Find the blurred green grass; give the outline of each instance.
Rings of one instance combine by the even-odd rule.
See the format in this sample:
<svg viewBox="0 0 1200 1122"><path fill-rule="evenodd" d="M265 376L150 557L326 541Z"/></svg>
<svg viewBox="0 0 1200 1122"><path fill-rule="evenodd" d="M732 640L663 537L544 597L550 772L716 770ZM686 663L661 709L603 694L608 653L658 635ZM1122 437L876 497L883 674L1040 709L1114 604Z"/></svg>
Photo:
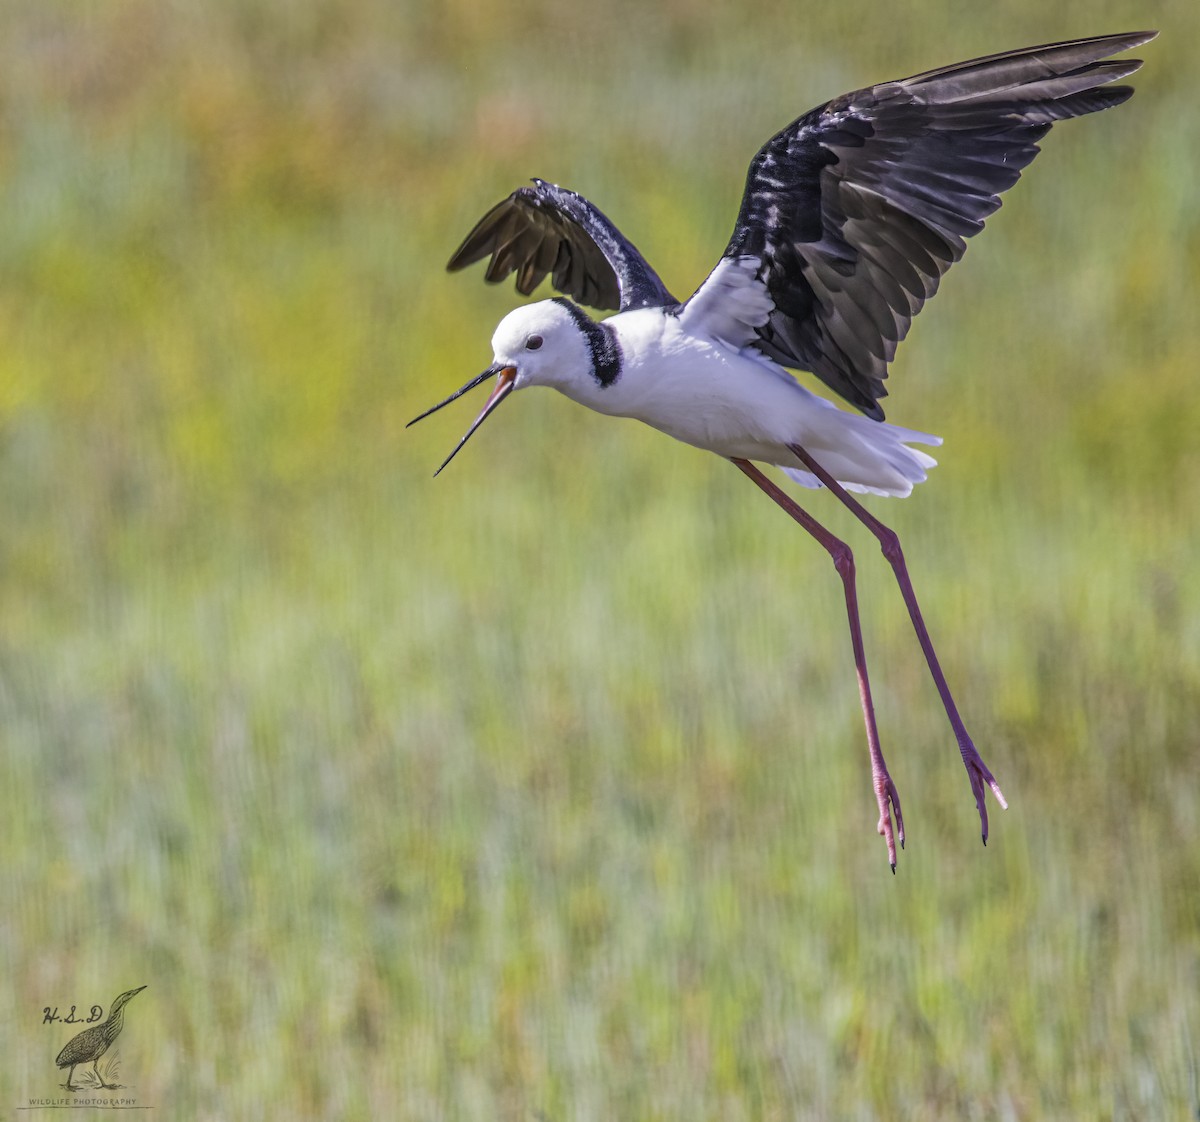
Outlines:
<svg viewBox="0 0 1200 1122"><path fill-rule="evenodd" d="M904 8L797 9L790 5L502 5L230 0L201 7L121 1L9 5L0 15L0 769L2 797L0 1104L56 1093L62 1028L41 1027L43 1006L106 1003L124 987L150 986L127 1011L121 1072L142 1101L184 1117L622 1118L1168 1118L1196 1111L1200 1021L1200 583L1196 563L1200 231L1191 186L1199 137L1190 49L1200 29L1193 6L1104 3L1081 21L1029 4L971 13L944 3ZM1011 800L983 851L966 782L887 567L831 502L809 494L809 508L855 543L884 745L903 796L911 843L893 880L878 840L837 580L825 558L728 466L641 428L595 417L550 394L521 396L435 484L429 477L471 410L403 432L405 421L489 361L488 333L516 297L440 267L481 210L533 173L582 189L628 232L679 293L698 284L728 235L749 156L765 136L810 105L855 86L1004 47L1151 24L1164 28L1124 109L1060 128L914 330L893 370L890 418L946 436L940 468L910 500L872 504L899 531L965 719Z"/></svg>

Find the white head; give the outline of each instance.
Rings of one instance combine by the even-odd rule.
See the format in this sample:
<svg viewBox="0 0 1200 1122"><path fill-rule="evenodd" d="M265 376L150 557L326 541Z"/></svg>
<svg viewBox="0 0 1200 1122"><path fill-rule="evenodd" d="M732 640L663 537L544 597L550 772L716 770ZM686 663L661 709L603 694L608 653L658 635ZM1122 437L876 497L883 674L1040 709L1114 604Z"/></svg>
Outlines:
<svg viewBox="0 0 1200 1122"><path fill-rule="evenodd" d="M508 314L499 324L492 338L495 365L515 369L514 388L521 389L534 385L549 385L559 388L589 374L591 366L587 337L581 327L581 321L590 322L575 305L554 299L519 307Z"/></svg>
<svg viewBox="0 0 1200 1122"><path fill-rule="evenodd" d="M493 390L482 410L463 438L439 468L438 473L447 465L482 423L512 391L534 385L548 385L567 392L572 384L603 377L596 372L605 360L597 348L607 340L612 348L611 333L607 333L575 305L565 300L551 299L520 307L507 315L499 324L492 338L494 357L492 365L449 397L411 421L410 425L428 416L493 376L497 379ZM609 358L609 378L615 378L619 365L614 349Z"/></svg>

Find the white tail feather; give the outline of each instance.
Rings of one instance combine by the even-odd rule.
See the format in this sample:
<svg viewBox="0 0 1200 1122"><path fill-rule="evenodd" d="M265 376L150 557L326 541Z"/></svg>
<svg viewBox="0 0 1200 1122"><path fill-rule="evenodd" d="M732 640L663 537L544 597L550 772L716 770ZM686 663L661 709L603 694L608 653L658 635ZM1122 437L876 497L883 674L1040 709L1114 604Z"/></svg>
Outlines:
<svg viewBox="0 0 1200 1122"><path fill-rule="evenodd" d="M908 496L915 485L926 480L928 470L936 466L937 461L925 452L909 446L909 442L933 446L941 445L942 439L936 436L838 411L840 431L834 448L823 448L818 442L804 447L845 489L853 492L895 497ZM819 488L823 485L813 474L805 469L781 465L788 478L808 488Z"/></svg>

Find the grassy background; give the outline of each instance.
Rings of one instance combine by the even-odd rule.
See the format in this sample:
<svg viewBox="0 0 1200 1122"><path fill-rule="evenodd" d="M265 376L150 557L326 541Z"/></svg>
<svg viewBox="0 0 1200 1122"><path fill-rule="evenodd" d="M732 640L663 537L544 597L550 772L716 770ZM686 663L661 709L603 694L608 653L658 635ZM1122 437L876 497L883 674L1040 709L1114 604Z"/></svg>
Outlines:
<svg viewBox="0 0 1200 1122"><path fill-rule="evenodd" d="M52 1060L71 1030L41 1025L43 1006L89 1006L146 983L126 1012L121 1079L164 1118L592 1119L1186 1118L1200 1106L1200 624L1196 151L1194 59L1200 12L1193 3L990 6L962 19L962 5L553 3L45 0L0 11L0 951L0 1107L61 1093ZM1012 803L982 850L967 782L886 564L827 497L807 495L809 508L855 543L882 737L905 804L910 844L893 879L878 837L838 582L825 556L726 463L542 393L520 396L434 484L429 475L474 413L469 404L405 433L404 422L489 362L489 331L517 297L440 267L475 217L533 173L576 187L601 203L681 293L692 291L725 243L753 149L799 111L846 89L1007 46L1160 25L1128 107L1061 127L905 344L893 373L890 419L947 436L940 469L909 501L871 503L902 534L930 625L969 726Z"/></svg>

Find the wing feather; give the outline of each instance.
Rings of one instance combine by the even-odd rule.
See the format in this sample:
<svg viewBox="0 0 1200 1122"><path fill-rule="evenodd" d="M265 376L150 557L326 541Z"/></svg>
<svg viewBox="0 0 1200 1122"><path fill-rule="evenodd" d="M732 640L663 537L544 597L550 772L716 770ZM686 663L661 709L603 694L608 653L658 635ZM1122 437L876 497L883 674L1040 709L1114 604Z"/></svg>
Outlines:
<svg viewBox="0 0 1200 1122"><path fill-rule="evenodd" d="M601 211L579 194L535 178L532 187L522 187L488 211L470 232L447 264L452 272L489 257L484 280L496 284L514 272L519 293L529 296L549 274L554 288L584 305L603 310L677 305L677 301L642 256Z"/></svg>
<svg viewBox="0 0 1200 1122"><path fill-rule="evenodd" d="M807 113L769 140L752 160L738 219L723 258L759 260L759 277L775 308L756 331L758 348L783 365L809 370L866 414L882 421L887 367L915 317L950 268L1039 151L1038 143L1054 122L1119 105L1133 94L1130 88L1108 84L1137 71L1141 60L1107 58L1151 40L1156 33L1144 32L1080 39L986 56L851 93Z"/></svg>

